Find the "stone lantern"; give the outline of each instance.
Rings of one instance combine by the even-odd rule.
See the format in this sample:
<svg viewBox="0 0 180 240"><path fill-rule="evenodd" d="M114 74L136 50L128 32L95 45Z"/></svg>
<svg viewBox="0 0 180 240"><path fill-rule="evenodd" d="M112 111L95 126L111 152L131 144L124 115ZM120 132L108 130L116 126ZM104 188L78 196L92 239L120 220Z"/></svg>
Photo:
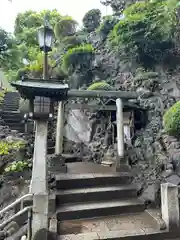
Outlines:
<svg viewBox="0 0 180 240"><path fill-rule="evenodd" d="M16 88L19 92L22 97L29 100L29 111L26 117L35 120L36 126L35 139L33 160L33 164L31 184L30 192L33 194L33 211L32 232L33 237L36 233L36 232L43 228L48 229L48 204L49 198L47 178L47 135L48 121L53 118L54 106L53 108L55 102L65 100L69 89L67 84L61 84L57 82L42 80L32 79L13 82L12 86Z"/></svg>

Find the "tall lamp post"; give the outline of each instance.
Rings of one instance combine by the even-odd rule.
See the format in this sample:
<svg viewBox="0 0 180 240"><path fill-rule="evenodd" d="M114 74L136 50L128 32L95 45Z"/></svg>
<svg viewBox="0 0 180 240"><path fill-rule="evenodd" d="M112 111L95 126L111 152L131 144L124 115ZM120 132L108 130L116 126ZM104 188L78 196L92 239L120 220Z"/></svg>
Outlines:
<svg viewBox="0 0 180 240"><path fill-rule="evenodd" d="M48 120L51 114L52 107L51 103L51 99L43 95L38 94L30 101L32 112L32 116L35 120L36 129L35 136L35 142L33 160L33 164L31 186L31 193L34 194L33 201L33 209L32 232L32 237L42 228L48 229L48 217L49 211L48 207L49 203L49 198L47 178L47 144L48 124ZM43 80L46 81L49 79L48 72L48 54L52 49L53 38L54 34L51 28L46 24L38 29L38 40L40 49L44 52ZM47 236L44 236L45 240L47 239Z"/></svg>

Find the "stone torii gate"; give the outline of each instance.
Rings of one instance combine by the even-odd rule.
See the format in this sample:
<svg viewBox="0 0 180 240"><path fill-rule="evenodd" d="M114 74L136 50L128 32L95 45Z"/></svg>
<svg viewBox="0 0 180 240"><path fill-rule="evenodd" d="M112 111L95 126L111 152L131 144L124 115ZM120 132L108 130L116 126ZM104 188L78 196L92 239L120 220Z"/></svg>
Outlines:
<svg viewBox="0 0 180 240"><path fill-rule="evenodd" d="M80 98L84 98L88 99L93 98L110 98L116 99L116 110L117 132L117 156L116 167L116 171L120 171L122 165L126 165L126 162L122 160L124 160L124 136L123 115L123 100L135 99L138 98L138 93L134 92L122 91L99 91L79 90L69 90L68 93L68 99ZM61 155L63 150L63 140L64 118L64 105L62 100L58 105L57 127L56 132L56 143L55 152L57 155ZM104 110L110 109L113 106L105 106ZM89 106L90 109L92 107L90 106ZM96 108L98 109L98 105Z"/></svg>

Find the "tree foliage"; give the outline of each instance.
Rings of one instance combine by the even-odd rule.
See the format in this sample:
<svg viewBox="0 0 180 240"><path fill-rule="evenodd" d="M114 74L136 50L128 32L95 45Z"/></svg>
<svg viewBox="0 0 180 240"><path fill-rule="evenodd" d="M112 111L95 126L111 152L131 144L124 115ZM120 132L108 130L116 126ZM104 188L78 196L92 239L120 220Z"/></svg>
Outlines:
<svg viewBox="0 0 180 240"><path fill-rule="evenodd" d="M9 69L10 67L13 71L13 69L17 69L20 65L21 53L18 48L17 46L17 42L15 38L4 30L2 29L0 29L0 68L5 71Z"/></svg>
<svg viewBox="0 0 180 240"><path fill-rule="evenodd" d="M114 12L119 13L121 14L129 5L133 4L138 1L142 1L140 0L101 0L101 3L106 6L111 6L111 7Z"/></svg>
<svg viewBox="0 0 180 240"><path fill-rule="evenodd" d="M88 11L83 18L83 23L84 27L87 32L91 32L95 30L100 25L101 19L101 13L99 9L93 9L89 11Z"/></svg>
<svg viewBox="0 0 180 240"><path fill-rule="evenodd" d="M169 57L170 52L174 47L175 42L174 39L174 34L176 30L176 21L175 12L176 4L171 0L167 0L165 1L150 1L138 2L134 4L127 8L124 12L124 19L120 20L115 26L111 34L110 39L112 46L116 48L116 51L119 51L123 49L124 54L129 57L134 56L137 61L150 65L153 62L161 61L168 57Z"/></svg>
<svg viewBox="0 0 180 240"><path fill-rule="evenodd" d="M64 18L68 18L63 16L56 10L44 10L40 12L37 12L29 10L18 14L15 23L14 34L16 42L16 46L17 50L21 53L20 57L16 55L19 61L13 61L19 65L12 69L12 66L8 66L7 71L8 69L8 77L13 80L18 79L20 76L25 75L31 76L38 77L42 76L43 60L43 55L40 51L37 39L37 32L38 28L44 24L45 16L48 20L49 24L53 29L56 24ZM53 65L56 59L54 51L49 54L49 66ZM9 60L11 59L9 56Z"/></svg>
<svg viewBox="0 0 180 240"><path fill-rule="evenodd" d="M51 10L53 11L48 10L44 10L40 12L39 13L31 10L27 11L23 12L25 13L19 13L17 16L15 21L14 34L17 40L22 43L23 42L28 46L38 46L37 39L37 29L44 24L44 21L45 17L47 18L51 27L54 28L57 22L59 22L61 20L62 16L57 10Z"/></svg>

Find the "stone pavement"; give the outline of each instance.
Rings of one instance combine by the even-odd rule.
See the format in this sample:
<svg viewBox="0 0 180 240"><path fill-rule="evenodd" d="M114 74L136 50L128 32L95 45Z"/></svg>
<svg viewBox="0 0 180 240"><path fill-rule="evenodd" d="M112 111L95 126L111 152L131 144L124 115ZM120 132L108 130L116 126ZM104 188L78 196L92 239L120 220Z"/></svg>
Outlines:
<svg viewBox="0 0 180 240"><path fill-rule="evenodd" d="M83 240L107 239L106 237L110 237L109 239L113 239L112 237L116 235L116 236L120 237L140 235L145 235L153 232L159 232L158 226L156 222L147 212L137 213L139 214L115 216L104 218L98 218L81 220L77 220L65 221L61 222L59 227L61 235L62 240Z"/></svg>

